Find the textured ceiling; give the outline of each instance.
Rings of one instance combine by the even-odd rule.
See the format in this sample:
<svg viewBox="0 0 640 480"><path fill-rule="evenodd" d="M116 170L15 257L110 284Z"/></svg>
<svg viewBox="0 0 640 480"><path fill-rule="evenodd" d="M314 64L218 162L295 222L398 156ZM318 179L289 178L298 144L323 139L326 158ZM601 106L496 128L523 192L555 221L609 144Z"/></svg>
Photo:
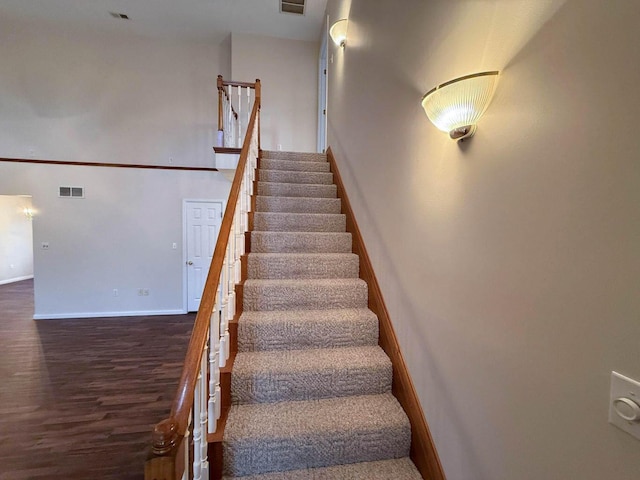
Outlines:
<svg viewBox="0 0 640 480"><path fill-rule="evenodd" d="M327 0L306 0L306 10L303 16L279 13L279 0L0 0L0 17L5 25L13 20L22 21L55 23L64 26L134 34L145 36L216 42L222 41L230 32L254 34L310 41L319 40ZM113 19L109 12L125 13L131 20Z"/></svg>

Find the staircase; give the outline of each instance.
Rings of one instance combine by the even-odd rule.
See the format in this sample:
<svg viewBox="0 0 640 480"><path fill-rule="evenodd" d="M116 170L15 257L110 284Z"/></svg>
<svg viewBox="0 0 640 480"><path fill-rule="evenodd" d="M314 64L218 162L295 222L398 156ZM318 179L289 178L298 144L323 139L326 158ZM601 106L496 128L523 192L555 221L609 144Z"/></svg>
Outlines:
<svg viewBox="0 0 640 480"><path fill-rule="evenodd" d="M352 235L346 232L346 223L326 155L285 152L262 152L258 173L249 252L246 258L247 278L243 286L243 311L238 322L238 349L231 377L231 406L223 437L224 479L265 480L422 479L409 457L411 429L407 416L391 392L392 363L378 344L378 318L368 308L367 284L359 278L359 257L352 253Z"/></svg>

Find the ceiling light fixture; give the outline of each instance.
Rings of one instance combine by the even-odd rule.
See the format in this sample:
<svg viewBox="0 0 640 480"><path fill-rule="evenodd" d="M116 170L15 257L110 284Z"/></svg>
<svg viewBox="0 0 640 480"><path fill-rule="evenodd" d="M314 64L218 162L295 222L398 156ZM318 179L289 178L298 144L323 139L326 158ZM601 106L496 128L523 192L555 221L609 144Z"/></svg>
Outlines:
<svg viewBox="0 0 640 480"><path fill-rule="evenodd" d="M476 130L476 124L487 108L494 94L498 79L499 71L488 71L464 76L444 83L434 88L425 94L422 99L422 106L427 116L436 127L444 132L448 132L451 138L457 141L473 136Z"/></svg>
<svg viewBox="0 0 640 480"><path fill-rule="evenodd" d="M330 29L329 34L334 43L339 47L344 48L346 44L347 37L348 19L342 19L337 21L332 25Z"/></svg>

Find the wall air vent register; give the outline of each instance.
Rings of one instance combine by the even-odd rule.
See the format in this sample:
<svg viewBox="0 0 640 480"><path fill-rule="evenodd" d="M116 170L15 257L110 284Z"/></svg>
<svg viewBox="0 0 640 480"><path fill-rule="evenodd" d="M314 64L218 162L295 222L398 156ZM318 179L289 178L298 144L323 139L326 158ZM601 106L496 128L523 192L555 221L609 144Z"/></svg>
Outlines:
<svg viewBox="0 0 640 480"><path fill-rule="evenodd" d="M84 187L60 186L59 189L59 197L64 198L84 198Z"/></svg>
<svg viewBox="0 0 640 480"><path fill-rule="evenodd" d="M304 15L305 4L305 0L280 0L280 13L286 13L300 15Z"/></svg>

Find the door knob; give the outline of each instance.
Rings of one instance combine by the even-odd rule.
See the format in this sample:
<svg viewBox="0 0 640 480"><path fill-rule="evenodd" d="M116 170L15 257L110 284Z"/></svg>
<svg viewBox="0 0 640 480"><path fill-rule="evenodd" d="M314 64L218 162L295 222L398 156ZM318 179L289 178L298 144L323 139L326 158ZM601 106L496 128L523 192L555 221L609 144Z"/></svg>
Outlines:
<svg viewBox="0 0 640 480"><path fill-rule="evenodd" d="M193 263L194 262L190 261L185 262L188 264L186 265L193 265Z"/></svg>

